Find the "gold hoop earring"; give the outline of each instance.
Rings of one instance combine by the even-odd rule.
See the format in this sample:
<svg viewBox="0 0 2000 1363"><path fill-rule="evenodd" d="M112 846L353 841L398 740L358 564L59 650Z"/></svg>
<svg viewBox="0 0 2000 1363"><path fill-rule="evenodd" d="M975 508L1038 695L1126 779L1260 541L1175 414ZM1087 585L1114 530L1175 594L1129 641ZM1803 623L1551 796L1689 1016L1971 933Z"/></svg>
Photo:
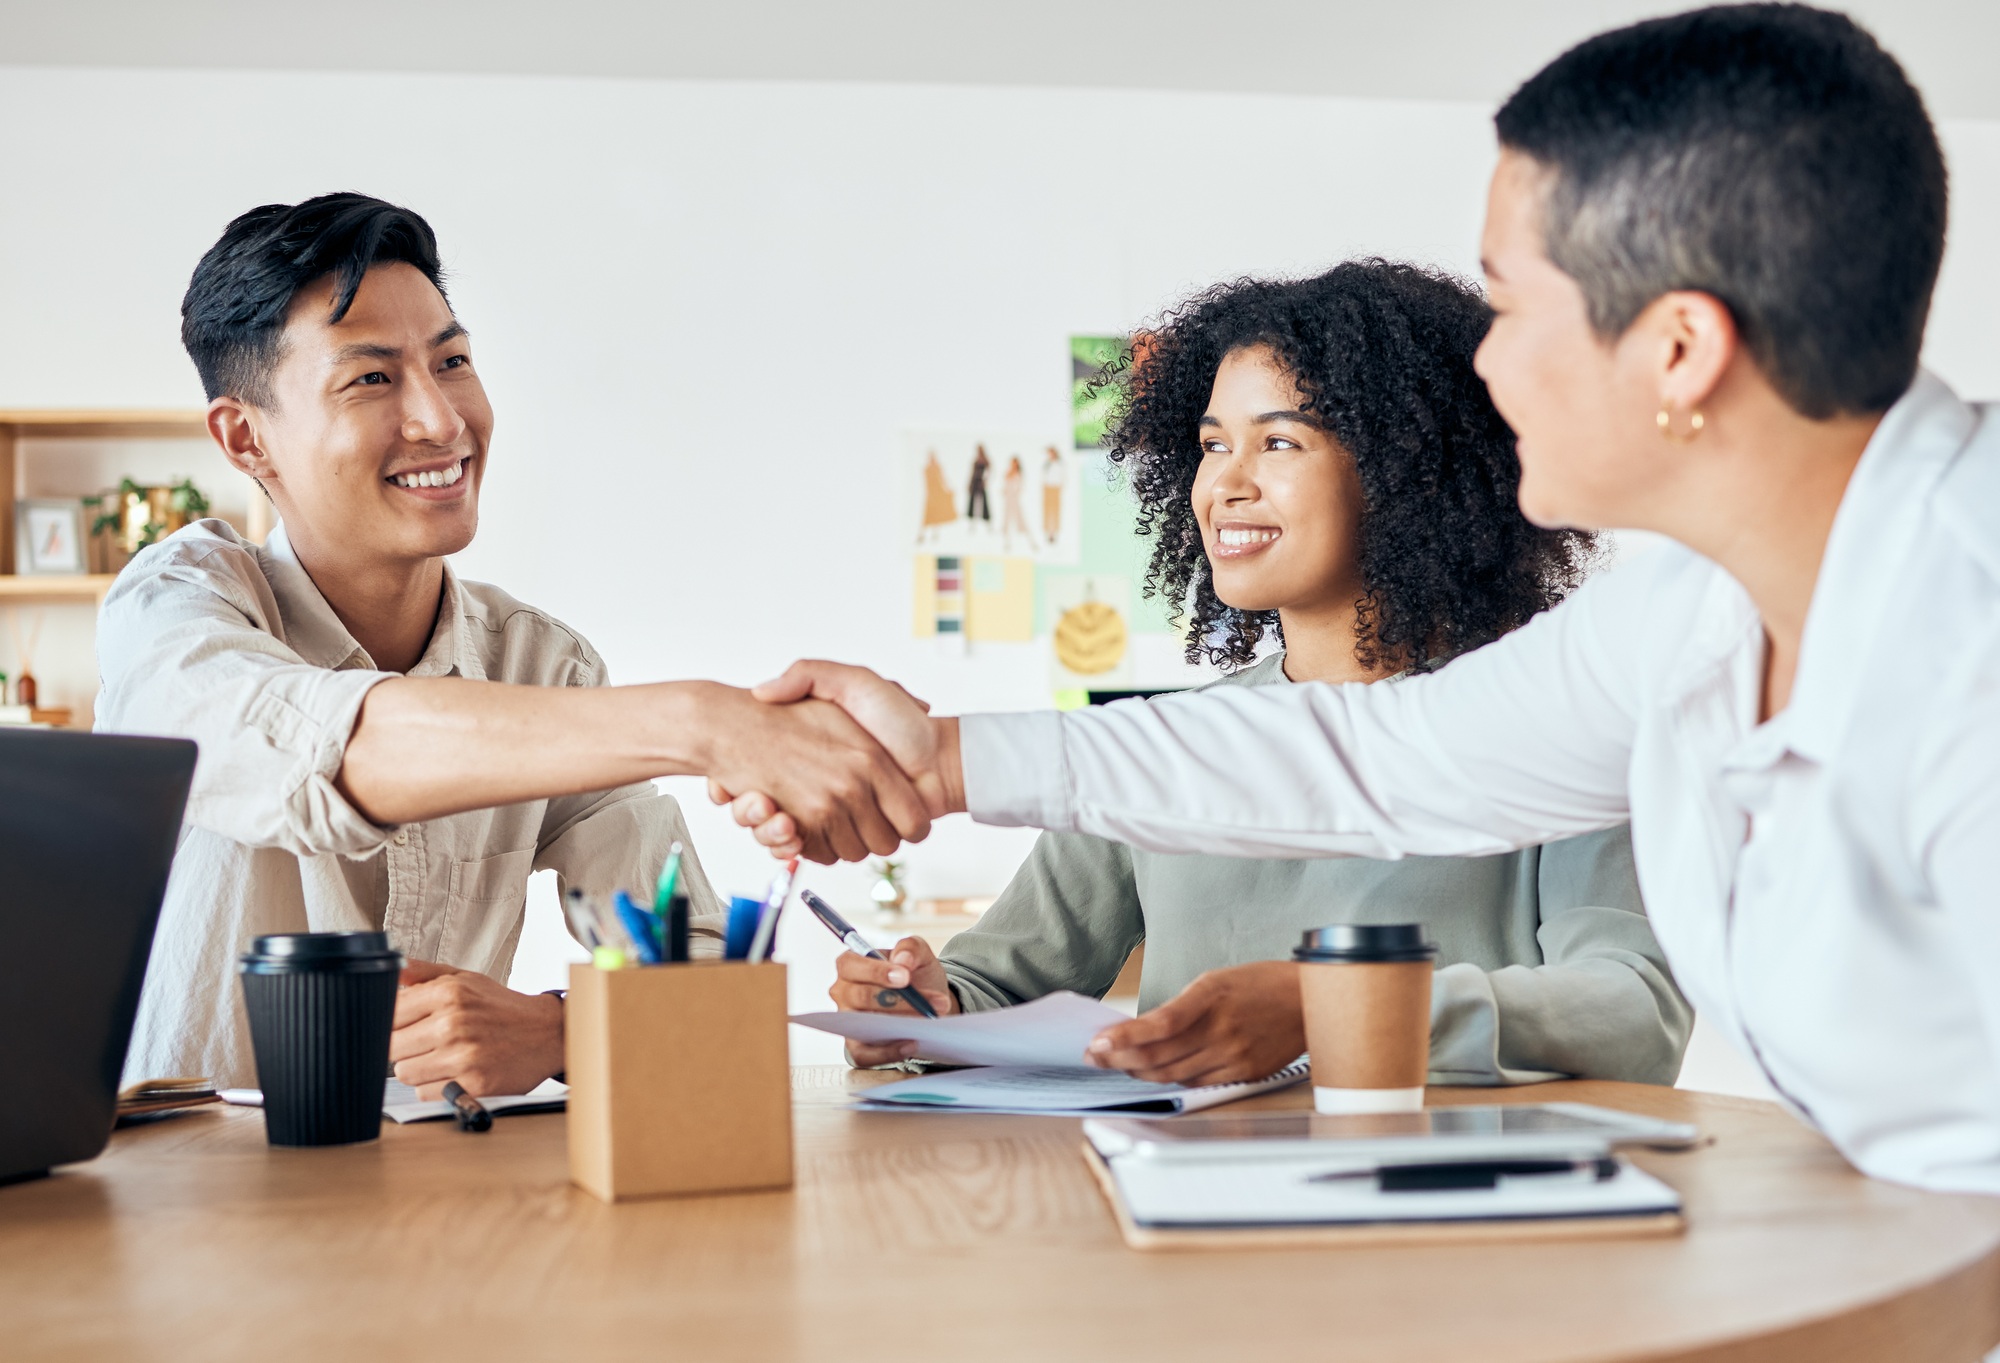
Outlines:
<svg viewBox="0 0 2000 1363"><path fill-rule="evenodd" d="M1672 444L1683 445L1691 443L1703 430L1705 423L1703 415L1698 408L1690 409L1690 419L1689 428L1685 434L1678 434L1672 429L1671 404L1663 404L1656 417L1656 424L1660 435Z"/></svg>

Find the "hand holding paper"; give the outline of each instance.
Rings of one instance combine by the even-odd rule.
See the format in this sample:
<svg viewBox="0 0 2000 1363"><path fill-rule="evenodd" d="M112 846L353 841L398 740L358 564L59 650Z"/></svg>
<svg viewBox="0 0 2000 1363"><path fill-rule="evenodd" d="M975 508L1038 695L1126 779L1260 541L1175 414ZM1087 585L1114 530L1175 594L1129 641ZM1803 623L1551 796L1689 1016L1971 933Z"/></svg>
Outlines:
<svg viewBox="0 0 2000 1363"><path fill-rule="evenodd" d="M829 992L840 1011L887 1013L914 1016L914 1012L897 991L914 986L941 1017L960 1012L945 972L934 951L923 938L903 937L888 954L887 961L846 951L835 962L837 981ZM863 1068L890 1064L916 1056L916 1043L900 1040L882 1045L850 1041L847 1048L850 1064Z"/></svg>
<svg viewBox="0 0 2000 1363"><path fill-rule="evenodd" d="M1068 991L1060 991L1017 1007L928 1019L908 1015L865 1012L832 1012L792 1015L793 1022L874 1045L906 1040L917 1043L917 1058L951 1064L1086 1067L1085 1049L1102 1028L1128 1020L1124 1014L1099 1002Z"/></svg>
<svg viewBox="0 0 2000 1363"><path fill-rule="evenodd" d="M1106 1029L1090 1046L1091 1063L1126 1072L1135 1078L1164 1083L1206 1085L1246 1081L1267 1075L1307 1049L1297 964L1280 960L1248 963L1205 972L1174 998L1143 1014Z"/></svg>

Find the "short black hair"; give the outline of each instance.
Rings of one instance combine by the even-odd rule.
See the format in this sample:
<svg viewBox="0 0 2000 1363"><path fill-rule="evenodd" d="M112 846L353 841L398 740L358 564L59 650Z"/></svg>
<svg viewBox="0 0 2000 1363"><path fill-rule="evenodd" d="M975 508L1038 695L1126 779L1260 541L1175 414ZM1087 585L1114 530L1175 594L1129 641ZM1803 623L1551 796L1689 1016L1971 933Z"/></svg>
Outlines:
<svg viewBox="0 0 2000 1363"><path fill-rule="evenodd" d="M227 394L260 406L271 406L270 375L281 357L282 333L291 304L300 290L331 274L337 282L329 323L337 323L346 315L370 266L399 260L419 269L444 294L443 274L433 230L420 214L359 193L332 193L292 205L266 204L235 218L197 264L182 303L182 342L198 371L207 399Z"/></svg>
<svg viewBox="0 0 2000 1363"><path fill-rule="evenodd" d="M1500 143L1554 171L1544 224L1548 257L1583 288L1594 328L1606 338L1621 334L1651 301L1681 288L1711 294L1730 309L1749 353L1787 403L1810 419L1883 411L1913 381L1946 233L1947 187L1943 155L1922 99L1895 60L1846 16L1795 4L1746 4L1695 10L1598 35L1565 53L1524 84L1495 115Z"/></svg>
<svg viewBox="0 0 2000 1363"><path fill-rule="evenodd" d="M1491 312L1474 285L1409 264L1362 258L1297 281L1238 280L1211 287L1171 311L1111 367L1121 386L1107 436L1109 459L1122 466L1139 504L1139 531L1155 539L1145 588L1188 619L1187 658L1234 668L1250 663L1266 630L1279 630L1278 612L1246 612L1227 606L1216 596L1191 493L1203 456L1199 426L1223 358L1237 349L1267 345L1293 378L1304 411L1324 426L1354 460L1363 495L1358 566L1363 586L1356 656L1363 664L1426 669L1499 637L1560 600L1579 581L1595 553L1588 533L1537 528L1519 511L1516 442L1473 367L1473 357L1491 322Z"/></svg>

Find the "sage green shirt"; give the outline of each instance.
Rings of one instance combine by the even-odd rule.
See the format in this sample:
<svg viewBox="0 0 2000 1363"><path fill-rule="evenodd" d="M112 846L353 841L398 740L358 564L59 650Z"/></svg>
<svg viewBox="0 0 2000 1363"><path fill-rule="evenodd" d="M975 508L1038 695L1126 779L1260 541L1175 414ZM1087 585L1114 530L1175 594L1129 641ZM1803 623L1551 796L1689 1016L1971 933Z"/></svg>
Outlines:
<svg viewBox="0 0 2000 1363"><path fill-rule="evenodd" d="M975 927L952 938L941 955L955 995L967 1011L1014 1005L1063 988L1101 998L1136 945L1146 943L1139 1007L1157 1007L1210 969L1287 957L1305 930L1334 923L1421 922L1441 950L1433 991L1431 1083L1507 1085L1570 1076L1670 1083L1677 1077L1692 1021L1645 915L1624 826L1503 855L1461 858L1262 860L1150 853L1084 834L1045 833L1012 881ZM1280 653L1217 684L1286 684Z"/></svg>

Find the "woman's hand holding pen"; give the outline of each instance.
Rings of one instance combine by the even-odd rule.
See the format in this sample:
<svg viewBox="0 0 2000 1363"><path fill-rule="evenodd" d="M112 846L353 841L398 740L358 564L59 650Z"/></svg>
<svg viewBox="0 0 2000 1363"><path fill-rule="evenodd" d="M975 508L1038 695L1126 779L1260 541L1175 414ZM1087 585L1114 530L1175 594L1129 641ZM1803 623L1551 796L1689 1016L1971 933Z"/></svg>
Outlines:
<svg viewBox="0 0 2000 1363"><path fill-rule="evenodd" d="M814 700L836 704L886 749L912 781L932 819L965 808L956 719L931 719L928 704L866 668L822 661L800 661L778 678L755 687L751 693L759 701L780 706ZM795 855L801 843L799 812L782 794L751 783L733 784L719 771L710 781L710 794L717 804L731 804L733 817L780 857Z"/></svg>
<svg viewBox="0 0 2000 1363"><path fill-rule="evenodd" d="M1128 1022L1114 1025L1099 1033L1086 1051L1086 1060L1100 1068L1118 1069L1144 1080L1190 1084L1228 1083L1261 1078L1296 1060L1306 1049L1303 1013L1296 963L1281 960L1254 963L1210 971L1196 978L1180 995Z"/></svg>
<svg viewBox="0 0 2000 1363"><path fill-rule="evenodd" d="M836 982L828 993L839 1010L915 1015L909 1004L893 991L914 986L942 1017L960 1011L943 967L927 941L913 936L901 939L882 961L847 951L836 960ZM846 1049L850 1063L863 1068L896 1063L914 1056L918 1048L915 1042L896 1042L877 1045L849 1042Z"/></svg>

